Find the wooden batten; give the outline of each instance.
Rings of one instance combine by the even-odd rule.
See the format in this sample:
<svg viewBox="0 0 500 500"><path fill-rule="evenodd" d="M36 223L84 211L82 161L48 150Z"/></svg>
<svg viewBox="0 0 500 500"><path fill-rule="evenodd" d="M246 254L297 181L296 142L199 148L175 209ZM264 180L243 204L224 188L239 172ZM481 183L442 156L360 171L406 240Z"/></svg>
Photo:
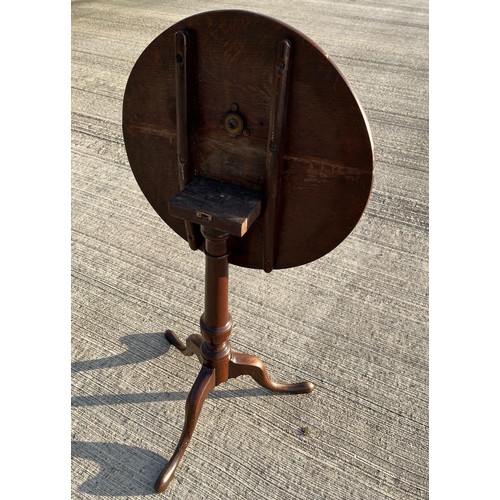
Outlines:
<svg viewBox="0 0 500 500"><path fill-rule="evenodd" d="M192 172L191 159L189 149L188 108L188 72L190 51L189 50L189 36L187 30L176 31L174 36L175 56L176 105L177 152L179 176L179 187L181 192L192 178ZM190 222L186 221L185 225L187 240L191 249L197 250L200 245L199 228Z"/></svg>
<svg viewBox="0 0 500 500"><path fill-rule="evenodd" d="M286 125L288 97L290 78L291 52L292 48L290 40L285 39L278 42L274 74L273 91L271 101L266 162L266 178L264 224L263 269L267 272L271 272L274 267L276 248L278 241L277 237L280 199L279 200L280 184L280 179L282 171L285 148Z"/></svg>

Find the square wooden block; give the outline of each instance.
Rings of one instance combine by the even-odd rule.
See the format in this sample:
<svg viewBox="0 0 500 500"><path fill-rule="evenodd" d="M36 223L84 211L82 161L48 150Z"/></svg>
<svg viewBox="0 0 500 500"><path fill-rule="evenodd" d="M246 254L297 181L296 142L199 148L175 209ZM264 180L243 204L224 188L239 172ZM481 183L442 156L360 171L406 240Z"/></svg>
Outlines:
<svg viewBox="0 0 500 500"><path fill-rule="evenodd" d="M245 234L260 214L262 194L254 190L228 183L196 176L183 190L170 200L168 206L170 215L187 221L216 229L240 237Z"/></svg>

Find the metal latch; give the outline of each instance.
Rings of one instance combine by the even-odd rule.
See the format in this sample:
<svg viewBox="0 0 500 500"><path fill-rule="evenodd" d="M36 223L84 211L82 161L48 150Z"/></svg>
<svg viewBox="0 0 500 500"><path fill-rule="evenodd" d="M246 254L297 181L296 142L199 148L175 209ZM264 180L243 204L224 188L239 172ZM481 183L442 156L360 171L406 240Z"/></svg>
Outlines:
<svg viewBox="0 0 500 500"><path fill-rule="evenodd" d="M227 112L220 123L222 128L224 129L229 136L235 138L242 134L245 136L249 136L250 134L249 130L245 127L245 121L243 117L239 111L238 103L233 103L231 106L231 111Z"/></svg>
<svg viewBox="0 0 500 500"><path fill-rule="evenodd" d="M200 219L205 222L211 222L213 218L212 215L209 214L204 212L198 211L196 211L196 217Z"/></svg>

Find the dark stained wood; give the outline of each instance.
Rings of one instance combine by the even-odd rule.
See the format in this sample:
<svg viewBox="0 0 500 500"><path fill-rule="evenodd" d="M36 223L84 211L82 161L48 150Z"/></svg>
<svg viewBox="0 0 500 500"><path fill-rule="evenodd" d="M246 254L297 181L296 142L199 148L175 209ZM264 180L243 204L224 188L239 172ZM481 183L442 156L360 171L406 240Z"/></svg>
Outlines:
<svg viewBox="0 0 500 500"><path fill-rule="evenodd" d="M165 337L169 343L175 346L179 350L186 356L190 356L194 354L198 357L199 361L203 364L203 358L201 352L201 345L203 341L203 337L199 334L191 334L186 340L185 344L180 340L172 330L165 330Z"/></svg>
<svg viewBox="0 0 500 500"><path fill-rule="evenodd" d="M290 40L293 54L290 70L286 128L284 132L279 204L279 221L276 228L273 269L297 266L315 260L335 248L352 230L361 216L368 199L372 182L373 158L371 137L363 111L352 90L330 57L312 41L293 28L265 16L242 11L214 11L195 15L177 23L156 38L142 53L131 72L125 92L123 111L123 132L129 161L139 185L152 206L171 228L184 238L188 238L184 222L169 214L168 203L180 190L178 178L175 56L175 32L188 33L190 52L187 90L190 158L194 175L236 184L259 191L265 199L267 177L266 166L277 44L282 40ZM262 268L266 227L261 215L242 239L231 235L229 262L245 267ZM221 126L221 120L235 102L250 133L231 138Z"/></svg>
<svg viewBox="0 0 500 500"><path fill-rule="evenodd" d="M188 33L185 31L177 31L174 36L175 44L175 64L176 86L176 119L177 141L177 151L179 174L179 188L182 190L192 177L192 172L189 149L188 110L188 84L189 44ZM197 250L200 244L199 229L186 219L185 226L187 240L191 249Z"/></svg>
<svg viewBox="0 0 500 500"><path fill-rule="evenodd" d="M179 173L179 186L182 190L190 180L191 177L189 165L188 128L187 82L188 34L184 31L179 31L175 33L175 64L176 86L176 120L177 142L177 150Z"/></svg>
<svg viewBox="0 0 500 500"><path fill-rule="evenodd" d="M202 233L205 238L205 298L204 311L200 320L201 334L204 340L201 350L205 365L216 370L216 385L228 381L228 367L231 350L229 340L233 323L228 307L228 259L229 251L228 244L229 234L202 226Z"/></svg>
<svg viewBox="0 0 500 500"><path fill-rule="evenodd" d="M169 214L193 223L202 224L207 227L227 232L232 235L242 237L251 226L261 212L261 194L254 190L235 185L209 179L197 177L169 202Z"/></svg>
<svg viewBox="0 0 500 500"><path fill-rule="evenodd" d="M267 272L271 272L274 266L275 257L277 253L279 225L279 207L281 184L281 177L284 156L286 127L287 106L290 65L291 44L289 40L283 40L278 43L274 74L273 91L271 99L266 164L265 205L264 218L263 269Z"/></svg>
<svg viewBox="0 0 500 500"><path fill-rule="evenodd" d="M259 358L255 356L233 351L229 363L229 378L235 378L242 375L249 375L261 386L269 390L276 392L299 394L312 392L315 388L314 384L309 381L304 381L296 383L278 383L273 381L268 374L264 362Z"/></svg>
<svg viewBox="0 0 500 500"><path fill-rule="evenodd" d="M232 351L229 339L232 330L233 322L228 307L229 234L202 226L202 234L205 239L205 306L200 321L201 335L193 334L188 337L186 345L169 329L164 333L167 340L186 356L196 354L203 365L187 399L184 427L174 454L156 481L155 490L160 493L167 488L185 452L195 428L203 403L210 392L218 385L242 375L249 375L261 386L271 391L291 394L310 393L315 387L313 383L306 381L288 384L283 384L272 381L262 360L255 356Z"/></svg>
<svg viewBox="0 0 500 500"><path fill-rule="evenodd" d="M155 491L159 493L165 490L173 478L175 472L184 454L195 429L197 421L205 399L215 386L215 370L207 367L203 365L186 401L184 427L177 447L169 462L156 481L155 486Z"/></svg>

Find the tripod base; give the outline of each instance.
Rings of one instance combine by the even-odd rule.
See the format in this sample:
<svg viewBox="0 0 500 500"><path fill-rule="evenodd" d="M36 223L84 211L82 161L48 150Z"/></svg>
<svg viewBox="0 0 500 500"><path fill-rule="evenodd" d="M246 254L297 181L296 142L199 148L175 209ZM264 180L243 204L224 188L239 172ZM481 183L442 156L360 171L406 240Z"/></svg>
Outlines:
<svg viewBox="0 0 500 500"><path fill-rule="evenodd" d="M308 381L290 384L283 384L272 381L268 374L263 361L256 356L235 352L231 352L228 359L228 376L226 380L216 382L216 369L206 366L202 351L203 336L197 334L189 335L185 344L170 330L166 330L165 335L167 340L185 355L189 356L195 354L202 363L202 367L186 401L185 418L184 427L178 444L171 459L156 481L155 491L159 493L165 490L170 482L184 454L195 428L203 404L207 396L216 386L230 378L235 378L241 375L249 375L260 385L269 390L276 392L297 394L313 392L315 385Z"/></svg>

